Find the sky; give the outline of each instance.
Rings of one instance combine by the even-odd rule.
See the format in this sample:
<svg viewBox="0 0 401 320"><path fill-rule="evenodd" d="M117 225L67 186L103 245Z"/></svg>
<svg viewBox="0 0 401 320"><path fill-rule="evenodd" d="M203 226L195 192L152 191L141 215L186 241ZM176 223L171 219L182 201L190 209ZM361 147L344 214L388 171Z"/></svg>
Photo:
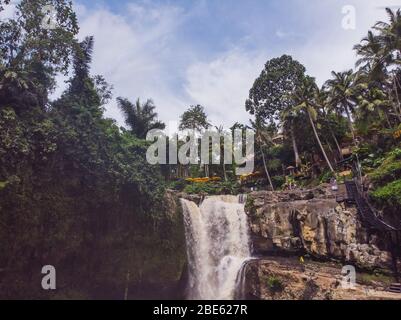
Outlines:
<svg viewBox="0 0 401 320"><path fill-rule="evenodd" d="M180 116L191 104L203 104L213 125L229 128L234 122L247 123L250 117L245 110L245 101L254 82L261 72L267 60L287 53L305 65L308 74L315 77L320 85L330 78L331 71L343 71L354 67L356 56L352 49L378 20L386 20L385 7L401 8L401 0L197 0L118 0L75 0L74 5L80 24L80 39L92 34L95 38L92 73L103 75L114 88L113 93L115 98L121 96L134 100L151 98L155 102L160 119L167 123L178 120ZM116 119L121 126L125 122L114 100L107 105L106 116ZM355 28L344 29L343 21L350 13L343 13L344 6L352 6L355 10ZM64 84L61 78L55 96L63 90Z"/></svg>

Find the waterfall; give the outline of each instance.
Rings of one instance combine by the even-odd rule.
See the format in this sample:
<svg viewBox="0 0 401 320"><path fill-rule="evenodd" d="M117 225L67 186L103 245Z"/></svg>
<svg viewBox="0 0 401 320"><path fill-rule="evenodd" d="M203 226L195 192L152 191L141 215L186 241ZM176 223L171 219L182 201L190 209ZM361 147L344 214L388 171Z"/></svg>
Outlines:
<svg viewBox="0 0 401 320"><path fill-rule="evenodd" d="M244 203L240 203L240 196L212 196L206 198L199 207L193 202L182 199L187 247L189 270L188 299L234 300L238 276L243 265L250 257L250 243L248 231L247 217L244 210Z"/></svg>
<svg viewBox="0 0 401 320"><path fill-rule="evenodd" d="M247 296L246 295L246 274L248 263L248 261L245 261L241 267L237 277L236 282L235 299L238 300L246 300Z"/></svg>

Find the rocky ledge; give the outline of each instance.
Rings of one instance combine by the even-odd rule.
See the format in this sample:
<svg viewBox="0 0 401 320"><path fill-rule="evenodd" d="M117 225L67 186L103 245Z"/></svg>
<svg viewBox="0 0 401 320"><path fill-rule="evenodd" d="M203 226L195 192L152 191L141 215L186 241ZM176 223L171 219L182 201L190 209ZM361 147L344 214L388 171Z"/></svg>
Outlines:
<svg viewBox="0 0 401 320"><path fill-rule="evenodd" d="M357 284L352 288L347 288L342 285L341 265L332 262L326 263L305 260L302 264L295 258L272 257L263 259L250 261L245 268L246 283L243 294L243 299L278 300L401 300L401 294L390 293L385 291L392 279L391 277L360 272L357 273Z"/></svg>
<svg viewBox="0 0 401 320"><path fill-rule="evenodd" d="M378 268L387 269L391 267L391 255L380 240L382 236L370 233L361 225L356 206L336 202L336 196L343 191L333 192L327 184L311 190L299 190L279 192L273 192L263 191L250 193L247 200L246 209L249 219L254 254L264 256L274 254L308 254L316 258L333 259L345 262L359 267L373 269Z"/></svg>

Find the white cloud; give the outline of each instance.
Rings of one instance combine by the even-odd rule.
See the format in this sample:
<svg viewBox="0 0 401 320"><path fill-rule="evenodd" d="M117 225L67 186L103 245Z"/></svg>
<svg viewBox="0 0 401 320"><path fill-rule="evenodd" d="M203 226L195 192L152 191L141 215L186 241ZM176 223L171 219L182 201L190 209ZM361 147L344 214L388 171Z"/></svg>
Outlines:
<svg viewBox="0 0 401 320"><path fill-rule="evenodd" d="M0 11L0 19L9 19L15 17L16 9L16 5L17 1L11 1L9 5L4 6L4 10Z"/></svg>
<svg viewBox="0 0 401 320"><path fill-rule="evenodd" d="M95 36L95 44L92 68L92 74L103 74L107 81L114 86L114 97L121 96L134 100L139 97L143 100L151 98L155 101L160 118L165 122L176 121L190 104L201 104L205 106L213 124L228 127L237 121L247 123L250 115L245 112L244 104L254 79L258 76L266 59L266 55L259 53L251 53L234 49L223 53L211 61L200 62L196 52L192 52L187 43L179 43L175 38L175 32L190 15L179 8L167 5L156 6L146 2L145 4L128 4L124 16L112 12L105 7L100 7L93 11L81 5L76 5L80 24L80 38L90 35ZM114 118L122 125L124 118L113 100L107 107L106 116ZM57 94L61 93L63 85L57 89Z"/></svg>
<svg viewBox="0 0 401 320"><path fill-rule="evenodd" d="M266 60L266 54L261 52L253 53L245 52L241 50L234 49L211 61L195 63L188 68L185 89L187 93L193 102L204 105L214 125L218 125L223 124L227 128L236 122L247 123L250 117L245 110L245 101L249 94L249 90L256 78L260 73Z"/></svg>
<svg viewBox="0 0 401 320"><path fill-rule="evenodd" d="M330 6L321 4L321 7L306 7L305 10L309 14L313 13L313 17L320 17L319 29L304 38L308 40L302 45L295 47L290 50L291 54L306 66L309 74L316 77L318 82L322 84L331 77L331 71L344 71L355 67L357 57L353 49L354 45L360 42L361 39L366 36L369 29L379 20L387 21L387 16L384 7L400 8L401 4L399 0L382 0L379 7L377 0L355 0L349 2L355 5L356 13L356 30L344 30L342 27L342 15L340 15L343 5L343 3L332 1ZM331 12L336 18L338 12L338 21L327 16L327 12Z"/></svg>
<svg viewBox="0 0 401 320"><path fill-rule="evenodd" d="M79 5L78 15L80 24L80 38L90 35L95 36L95 44L92 68L92 74L103 74L107 81L114 86L114 97L121 96L134 100L139 97L143 100L151 98L155 101L160 118L168 122L172 117L176 117L180 110L184 108L185 103L180 100L179 95L172 90L168 78L171 77L168 62L172 54L171 46L174 42L174 32L181 24L183 17L183 12L177 7L166 5L157 6L145 2L143 5L129 4L124 16L112 12L105 7L100 7L94 10L88 10L85 6ZM114 118L123 125L123 118L114 101L107 106L106 116Z"/></svg>
<svg viewBox="0 0 401 320"><path fill-rule="evenodd" d="M317 27L303 35L297 24L291 27L283 18L282 26L276 28L275 36L279 43L267 43L253 40L252 34L242 35L242 39L248 39L243 44L239 38L236 44L230 43L232 48L225 51L215 52L215 48L209 47L212 58L206 57L191 47L191 41L181 39L177 36L181 28L185 28L186 23L192 23L191 16L198 14L196 5L190 12L171 4L155 4L149 1L137 2L128 4L125 11L118 14L103 6L91 8L79 4L75 5L80 22L80 37L95 35L95 46L92 73L101 74L114 86L114 97L123 96L133 100L138 97L142 99L153 98L157 106L157 111L161 119L166 122L176 120L190 104L203 104L209 114L213 124L228 127L237 121L246 123L250 117L245 111L244 103L255 79L260 73L267 59L288 52L306 66L309 74L317 77L319 84L328 79L332 70L340 71L352 68L356 60L352 47L365 35L370 27L379 19L386 19L384 9L378 8L376 0L349 0L356 4L357 30L347 30L341 28L341 13L342 5L339 1L315 2L300 0L304 9L298 12L300 19L313 20ZM106 115L116 119L123 125L122 115L113 101L107 107ZM380 6L396 6L400 0L382 0ZM253 49L246 49L248 44L254 44ZM287 50L283 52L284 44L288 44Z"/></svg>

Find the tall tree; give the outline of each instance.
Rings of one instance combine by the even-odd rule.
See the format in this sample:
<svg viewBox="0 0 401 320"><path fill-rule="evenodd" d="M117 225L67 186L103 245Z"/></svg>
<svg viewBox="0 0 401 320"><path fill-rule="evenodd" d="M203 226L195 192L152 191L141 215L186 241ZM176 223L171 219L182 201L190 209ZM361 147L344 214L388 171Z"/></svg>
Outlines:
<svg viewBox="0 0 401 320"><path fill-rule="evenodd" d="M356 140L354 127L352 117L356 103L355 102L355 94L354 87L355 75L352 70L344 72L337 72L333 71L332 74L333 78L327 81L326 84L329 90L330 94L330 104L335 111L339 114L345 113L347 117L350 131L352 135L354 141Z"/></svg>
<svg viewBox="0 0 401 320"><path fill-rule="evenodd" d="M265 121L270 121L279 120L281 112L293 106L291 95L298 86L302 83L306 70L304 66L297 61L293 60L292 56L284 55L283 56L267 61L261 74L255 81L249 93L249 98L246 102L246 109L250 114L259 116Z"/></svg>
<svg viewBox="0 0 401 320"><path fill-rule="evenodd" d="M317 91L317 87L314 79L310 77L306 77L303 83L294 93L294 100L297 105L293 108L297 111L305 111L307 114L315 136L321 151L326 161L328 166L333 173L335 172L323 146L317 131L316 127L315 122L317 118L317 111L315 108L316 105L313 100Z"/></svg>
<svg viewBox="0 0 401 320"><path fill-rule="evenodd" d="M372 31L369 31L367 36L357 45L354 48L360 57L356 65L361 68L360 73L369 77L369 81L365 81L371 85L375 81L375 87L386 92L394 101L393 109L399 122L401 122L401 100L400 96L401 88L399 69L401 65L401 10L393 11L387 7L386 10L389 18L389 22L379 21L374 27L376 34Z"/></svg>
<svg viewBox="0 0 401 320"><path fill-rule="evenodd" d="M7 104L13 104L18 113L27 111L35 106L45 108L49 102L49 95L55 87L55 75L59 72L67 73L71 62L70 58L77 42L75 36L78 32L77 20L70 1L64 0L37 0L33 1L27 0L21 0L16 7L19 18L0 21L0 100ZM45 16L43 8L47 5L51 5L55 8L54 27L49 31L42 23ZM2 3L7 5L10 1L6 1Z"/></svg>
<svg viewBox="0 0 401 320"><path fill-rule="evenodd" d="M304 78L306 69L303 65L293 59L291 56L285 55L271 60L267 62L261 74L256 80L250 91L249 98L246 102L246 109L250 114L260 118L266 122L273 122L281 119L285 123L284 129L288 132L291 137L295 160L296 167L301 166L301 161L296 140L296 135L293 114L291 110L294 105L292 98L294 91L301 85Z"/></svg>
<svg viewBox="0 0 401 320"><path fill-rule="evenodd" d="M117 100L119 108L121 109L124 115L126 124L134 135L141 139L144 139L149 131L155 129L159 129L163 130L165 128L165 124L157 120L157 113L154 111L156 107L151 99L142 104L138 98L135 104L133 104L127 99L119 97Z"/></svg>
<svg viewBox="0 0 401 320"><path fill-rule="evenodd" d="M199 105L193 105L195 106L190 106L188 110L186 111L181 115L179 129L182 130L193 130L197 132L201 132L202 130L207 129L211 126L207 118L207 115L203 106Z"/></svg>
<svg viewBox="0 0 401 320"><path fill-rule="evenodd" d="M266 176L268 180L271 190L274 191L274 187L269 170L267 164L265 153L263 149L267 147L268 147L268 143L272 141L271 140L264 124L260 117L256 117L256 121L252 121L252 125L256 133L256 141L259 146L259 148L262 158L264 168Z"/></svg>
<svg viewBox="0 0 401 320"><path fill-rule="evenodd" d="M191 105L188 110L181 115L180 120L179 129L183 131L186 130L193 130L194 134L199 133L209 128L211 125L208 120L207 115L203 106L199 105ZM209 177L209 168L207 164L204 165L205 176ZM202 167L202 162L200 165L200 170Z"/></svg>
<svg viewBox="0 0 401 320"><path fill-rule="evenodd" d="M335 132L334 133L334 128L338 122L342 119L338 117L333 113L331 113L328 98L328 93L324 85L322 88L316 87L314 95L314 105L316 110L321 110L323 126L326 127L328 132L335 144L338 153L341 160L343 159L342 150L338 139Z"/></svg>

